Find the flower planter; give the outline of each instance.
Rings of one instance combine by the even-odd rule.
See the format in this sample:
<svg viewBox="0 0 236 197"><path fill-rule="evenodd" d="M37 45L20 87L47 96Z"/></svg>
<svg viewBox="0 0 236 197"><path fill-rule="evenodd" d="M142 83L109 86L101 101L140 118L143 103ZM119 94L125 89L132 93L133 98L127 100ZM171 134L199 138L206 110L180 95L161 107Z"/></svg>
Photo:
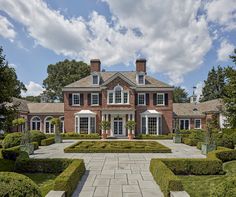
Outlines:
<svg viewBox="0 0 236 197"><path fill-rule="evenodd" d="M180 135L177 135L173 137L173 142L176 143L181 143L182 138L181 137Z"/></svg>
<svg viewBox="0 0 236 197"><path fill-rule="evenodd" d="M30 155L34 153L34 145L32 144L26 144L24 145L20 145L20 151L22 151L26 152Z"/></svg>
<svg viewBox="0 0 236 197"><path fill-rule="evenodd" d="M129 133L128 135L128 139L131 140L134 138L134 134Z"/></svg>
<svg viewBox="0 0 236 197"><path fill-rule="evenodd" d="M107 134L105 133L102 134L102 139L106 139L107 138Z"/></svg>
<svg viewBox="0 0 236 197"><path fill-rule="evenodd" d="M60 134L59 135L55 135L55 143L62 143L62 138Z"/></svg>
<svg viewBox="0 0 236 197"><path fill-rule="evenodd" d="M202 144L201 149L202 154L207 155L207 153L211 151L216 150L216 145L214 144Z"/></svg>

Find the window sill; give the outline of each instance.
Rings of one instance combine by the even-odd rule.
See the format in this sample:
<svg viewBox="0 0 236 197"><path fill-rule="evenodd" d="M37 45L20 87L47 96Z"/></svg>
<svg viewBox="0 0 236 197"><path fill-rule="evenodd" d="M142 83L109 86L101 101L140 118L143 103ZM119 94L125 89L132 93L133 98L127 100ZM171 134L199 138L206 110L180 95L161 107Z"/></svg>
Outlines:
<svg viewBox="0 0 236 197"><path fill-rule="evenodd" d="M81 105L79 104L72 104L71 106L75 107L73 106L77 107Z"/></svg>
<svg viewBox="0 0 236 197"><path fill-rule="evenodd" d="M93 107L99 106L99 104L91 104L91 106L95 106Z"/></svg>
<svg viewBox="0 0 236 197"><path fill-rule="evenodd" d="M138 104L138 106L148 106L145 104Z"/></svg>
<svg viewBox="0 0 236 197"><path fill-rule="evenodd" d="M107 105L130 105L130 103L107 103Z"/></svg>
<svg viewBox="0 0 236 197"><path fill-rule="evenodd" d="M165 104L158 104L155 106L165 106Z"/></svg>

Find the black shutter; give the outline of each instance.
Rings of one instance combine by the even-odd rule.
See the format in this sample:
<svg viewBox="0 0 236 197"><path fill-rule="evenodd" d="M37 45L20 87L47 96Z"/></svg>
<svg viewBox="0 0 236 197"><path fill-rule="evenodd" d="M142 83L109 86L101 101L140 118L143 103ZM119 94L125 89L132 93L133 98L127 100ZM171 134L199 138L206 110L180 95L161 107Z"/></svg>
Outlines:
<svg viewBox="0 0 236 197"><path fill-rule="evenodd" d="M81 106L84 105L84 95L82 94L80 94L80 104Z"/></svg>
<svg viewBox="0 0 236 197"><path fill-rule="evenodd" d="M88 94L88 105L91 105L91 94Z"/></svg>
<svg viewBox="0 0 236 197"><path fill-rule="evenodd" d="M135 94L135 105L139 104L138 103L138 94Z"/></svg>
<svg viewBox="0 0 236 197"><path fill-rule="evenodd" d="M149 93L146 93L146 105L149 105Z"/></svg>
<svg viewBox="0 0 236 197"><path fill-rule="evenodd" d="M155 92L153 95L153 105L157 105L157 94Z"/></svg>
<svg viewBox="0 0 236 197"><path fill-rule="evenodd" d="M69 94L69 105L72 105L72 94Z"/></svg>
<svg viewBox="0 0 236 197"><path fill-rule="evenodd" d="M165 105L168 106L168 93L165 93Z"/></svg>
<svg viewBox="0 0 236 197"><path fill-rule="evenodd" d="M102 105L102 94L100 92L99 97L99 105Z"/></svg>

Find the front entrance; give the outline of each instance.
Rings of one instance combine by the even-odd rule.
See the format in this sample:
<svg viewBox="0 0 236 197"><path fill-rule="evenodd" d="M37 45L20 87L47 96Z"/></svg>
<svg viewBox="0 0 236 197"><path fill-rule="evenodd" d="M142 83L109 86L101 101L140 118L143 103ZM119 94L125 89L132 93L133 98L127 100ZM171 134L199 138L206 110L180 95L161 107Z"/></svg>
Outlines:
<svg viewBox="0 0 236 197"><path fill-rule="evenodd" d="M116 117L115 119L114 117L113 125L114 131L114 135L120 136L118 135L123 135L123 118L121 117Z"/></svg>

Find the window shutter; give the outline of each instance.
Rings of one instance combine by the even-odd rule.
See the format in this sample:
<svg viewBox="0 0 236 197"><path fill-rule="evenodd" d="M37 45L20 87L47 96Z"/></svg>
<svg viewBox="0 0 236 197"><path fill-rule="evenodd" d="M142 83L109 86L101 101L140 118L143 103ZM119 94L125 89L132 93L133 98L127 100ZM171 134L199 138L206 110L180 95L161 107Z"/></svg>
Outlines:
<svg viewBox="0 0 236 197"><path fill-rule="evenodd" d="M165 105L168 106L168 93L165 93Z"/></svg>
<svg viewBox="0 0 236 197"><path fill-rule="evenodd" d="M99 93L99 105L102 105L102 95L103 94Z"/></svg>
<svg viewBox="0 0 236 197"><path fill-rule="evenodd" d="M135 94L135 105L139 104L138 103L138 94Z"/></svg>
<svg viewBox="0 0 236 197"><path fill-rule="evenodd" d="M88 105L91 105L91 94L88 94Z"/></svg>
<svg viewBox="0 0 236 197"><path fill-rule="evenodd" d="M69 104L71 107L72 103L72 94L69 94Z"/></svg>
<svg viewBox="0 0 236 197"><path fill-rule="evenodd" d="M146 93L146 105L149 105L149 93Z"/></svg>
<svg viewBox="0 0 236 197"><path fill-rule="evenodd" d="M82 94L80 94L80 105L84 105L84 95Z"/></svg>
<svg viewBox="0 0 236 197"><path fill-rule="evenodd" d="M155 92L153 95L153 105L157 105L157 94Z"/></svg>

